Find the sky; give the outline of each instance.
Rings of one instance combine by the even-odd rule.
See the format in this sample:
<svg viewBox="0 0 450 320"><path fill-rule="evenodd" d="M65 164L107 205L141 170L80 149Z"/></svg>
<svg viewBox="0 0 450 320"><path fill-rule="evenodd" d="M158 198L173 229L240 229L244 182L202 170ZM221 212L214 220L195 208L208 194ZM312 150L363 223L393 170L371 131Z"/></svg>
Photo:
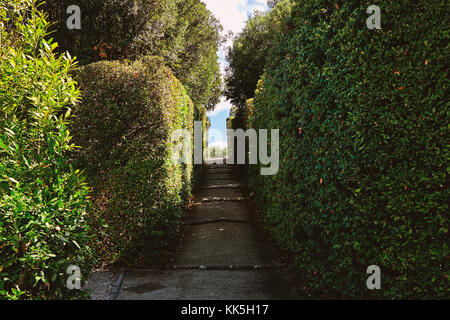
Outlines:
<svg viewBox="0 0 450 320"><path fill-rule="evenodd" d="M267 9L266 0L202 0L206 5L209 10L213 13L215 17L219 19L224 28L223 33L227 34L230 29L235 34L239 33L244 27L248 17L250 15L256 10L263 11ZM229 116L231 105L223 96L221 100L213 112L207 112L211 122L210 134L208 143L211 147L213 145L226 146L226 120ZM225 48L231 45L231 39L218 51L219 61L223 75L226 64L225 57Z"/></svg>

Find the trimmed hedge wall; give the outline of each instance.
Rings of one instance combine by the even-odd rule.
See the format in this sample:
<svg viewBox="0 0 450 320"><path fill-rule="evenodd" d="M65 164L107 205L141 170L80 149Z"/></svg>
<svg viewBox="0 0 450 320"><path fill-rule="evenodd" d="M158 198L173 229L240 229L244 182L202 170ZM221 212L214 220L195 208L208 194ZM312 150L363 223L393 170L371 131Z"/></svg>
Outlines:
<svg viewBox="0 0 450 320"><path fill-rule="evenodd" d="M76 164L85 169L94 190L93 197L92 223L97 231L97 238L101 240L97 247L101 257L109 262L119 261L127 263L145 262L158 264L162 255L175 240L182 215L182 204L190 193L191 187L192 165L174 164L171 159L173 144L170 139L172 131L182 128L193 130L194 107L182 85L164 65L162 59L157 57L146 57L134 62L97 62L82 68L79 73L79 79L83 94L83 102L75 111L76 119L71 127L75 143L82 147L76 157Z"/></svg>
<svg viewBox="0 0 450 320"><path fill-rule="evenodd" d="M447 1L376 1L382 12L382 30L368 30L366 9L373 1L313 1L297 3L280 39L274 46L264 78L260 81L248 125L257 128L280 128L280 172L272 177L260 176L258 168L251 168L250 182L266 220L280 244L294 252L303 283L318 296L333 298L449 298L449 227L447 179L449 154L448 139L448 66L449 57L447 17L449 10ZM366 268L377 264L382 270L382 290L369 291L366 286Z"/></svg>

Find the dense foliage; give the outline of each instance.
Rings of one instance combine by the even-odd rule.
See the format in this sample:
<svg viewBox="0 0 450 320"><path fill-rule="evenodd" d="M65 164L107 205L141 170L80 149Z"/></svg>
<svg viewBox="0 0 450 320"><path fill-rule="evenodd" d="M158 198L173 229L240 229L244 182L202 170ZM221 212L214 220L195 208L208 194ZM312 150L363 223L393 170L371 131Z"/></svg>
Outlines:
<svg viewBox="0 0 450 320"><path fill-rule="evenodd" d="M160 0L154 1L81 0L82 30L68 30L66 26L67 10L72 1L49 1L39 6L32 0L0 1L0 54L1 58L0 101L0 298L17 299L79 298L85 296L81 290L67 290L67 266L79 266L85 279L90 269L94 255L107 263L119 261L131 264L136 262L161 263L161 259L175 241L182 216L183 206L202 167L173 163L172 156L174 144L170 136L176 129L185 128L192 131L194 118L201 121L205 133L208 127L206 108L213 108L222 90L216 51L220 42L220 25L200 0L178 1ZM84 67L77 72L81 90L69 74L74 72L75 61L68 52L79 56ZM51 35L47 30L51 27L42 11L48 12L57 22ZM72 168L84 169L91 187L91 195L79 171ZM123 61L99 61L115 59ZM80 92L84 98L80 104ZM174 74L185 84L185 88Z"/></svg>
<svg viewBox="0 0 450 320"><path fill-rule="evenodd" d="M83 102L75 111L76 118L71 127L74 137L74 142L81 147L75 159L78 166L85 168L90 182L94 189L93 196L92 223L100 240L97 251L108 261L121 261L127 263L144 262L157 264L163 253L168 249L175 238L182 215L182 206L191 188L192 165L175 164L172 160L174 142L170 140L174 129L186 128L192 131L194 111L193 105L184 88L159 57L146 57L134 62L119 61L94 63L82 68L79 74L80 85L83 92Z"/></svg>
<svg viewBox="0 0 450 320"><path fill-rule="evenodd" d="M447 165L449 159L448 136L448 66L449 55L447 18L449 9L447 1L377 1L382 11L382 30L369 30L366 26L366 10L372 1L325 1L313 0L298 2L270 54L266 73L259 85L248 124L256 128L280 128L281 169L274 177L260 176L257 168L251 171L250 183L267 222L279 242L295 254L305 286L319 296L343 298L448 298L449 268ZM371 265L380 265L382 273L382 290L369 291L366 287L366 268Z"/></svg>
<svg viewBox="0 0 450 320"><path fill-rule="evenodd" d="M228 49L227 58L229 64L225 81L226 85L225 95L233 104L237 108L243 108L247 99L253 98L257 83L263 74L269 52L274 45L275 40L280 31L282 21L288 17L290 13L292 4L292 0L283 0L276 3L272 3L273 8L266 13L261 12L257 12L254 16L250 17L243 31L234 38L232 47Z"/></svg>
<svg viewBox="0 0 450 320"><path fill-rule="evenodd" d="M200 0L108 0L104 1L92 0L81 0L76 3L71 0L47 0L43 7L51 15L52 21L56 21L54 37L64 51L68 50L72 55L77 57L82 65L102 60L137 59L142 56L151 55L163 57L166 65L171 68L177 78L182 82L195 105L205 106L210 109L216 105L221 93L221 79L217 56L218 47L222 40L220 36L221 25ZM66 12L67 8L75 3L81 8L81 30L69 30L66 25L68 19L71 15Z"/></svg>
<svg viewBox="0 0 450 320"><path fill-rule="evenodd" d="M74 170L68 163L67 158L73 148L67 128L71 109L79 100L79 92L74 81L69 74L75 63L69 55L58 55L54 53L57 45L50 41L45 41L49 24L41 13L36 10L35 1L30 0L0 1L0 199L0 299L36 299L81 297L79 289L71 291L66 288L67 266L77 265L85 275L89 272L91 252L87 246L88 242L86 216L88 191L78 170Z"/></svg>

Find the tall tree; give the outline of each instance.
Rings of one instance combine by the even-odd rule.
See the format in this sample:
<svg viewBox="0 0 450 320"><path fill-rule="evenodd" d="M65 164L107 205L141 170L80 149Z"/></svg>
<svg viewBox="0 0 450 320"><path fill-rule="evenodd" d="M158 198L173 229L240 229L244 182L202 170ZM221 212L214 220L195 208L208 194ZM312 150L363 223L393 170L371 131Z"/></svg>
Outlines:
<svg viewBox="0 0 450 320"><path fill-rule="evenodd" d="M269 52L273 46L275 38L280 31L280 27L283 21L289 16L291 9L291 0L282 0L277 2L273 8L266 13L257 13L249 19L243 31L234 38L232 47L228 48L227 57L229 64L225 80L226 84L225 96L237 107L243 108L247 100L253 97L258 81L263 74Z"/></svg>

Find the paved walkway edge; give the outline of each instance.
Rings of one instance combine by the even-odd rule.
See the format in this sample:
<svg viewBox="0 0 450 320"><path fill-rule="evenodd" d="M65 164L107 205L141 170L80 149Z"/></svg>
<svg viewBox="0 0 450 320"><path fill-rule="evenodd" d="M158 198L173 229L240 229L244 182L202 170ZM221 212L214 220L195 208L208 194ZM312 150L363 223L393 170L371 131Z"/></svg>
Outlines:
<svg viewBox="0 0 450 320"><path fill-rule="evenodd" d="M116 300L124 278L125 274L125 270L123 267L120 272L116 281L116 282L112 288L111 293L108 299L109 300Z"/></svg>

